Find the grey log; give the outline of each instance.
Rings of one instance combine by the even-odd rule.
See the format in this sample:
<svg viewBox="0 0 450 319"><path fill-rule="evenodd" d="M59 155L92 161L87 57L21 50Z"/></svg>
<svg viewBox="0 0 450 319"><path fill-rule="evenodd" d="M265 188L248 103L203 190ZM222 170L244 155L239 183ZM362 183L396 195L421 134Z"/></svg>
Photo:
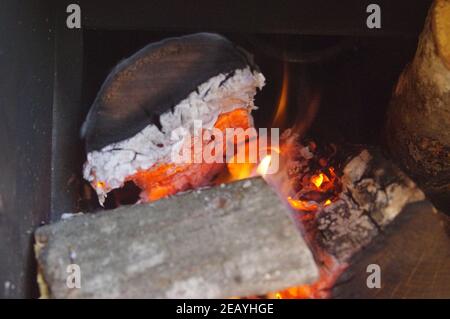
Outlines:
<svg viewBox="0 0 450 319"><path fill-rule="evenodd" d="M121 207L115 210L84 215L39 228L36 232L36 250L40 274L41 290L44 294L47 286L49 298L218 298L262 294L292 286L311 283L318 278L318 270L312 255L290 216L289 211L262 178L248 180L182 194L148 204ZM78 264L81 270L81 288L68 288L66 284L68 264Z"/></svg>

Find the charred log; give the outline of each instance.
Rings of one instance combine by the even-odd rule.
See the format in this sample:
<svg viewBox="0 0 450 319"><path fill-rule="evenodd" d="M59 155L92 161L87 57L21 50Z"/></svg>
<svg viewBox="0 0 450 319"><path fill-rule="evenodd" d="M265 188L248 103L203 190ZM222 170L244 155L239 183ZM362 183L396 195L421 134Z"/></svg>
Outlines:
<svg viewBox="0 0 450 319"><path fill-rule="evenodd" d="M310 286L293 287L276 293L283 298L329 298L338 278L338 286L347 280L351 281L352 265L355 261L355 257L363 254L372 255L379 238L384 238L388 227L403 214L408 214L410 207L430 207L423 210L428 213L434 209L425 199L424 194L411 179L389 160L383 156L381 151L373 147L354 145L318 145L312 142L300 142L296 136L289 133L283 136L284 142L282 152L285 155L289 182L294 194L289 202L296 211L296 217L304 229L304 234L313 251L320 270L320 279ZM406 253L385 257L394 263L402 263L402 258L409 255ZM413 272L415 266L408 262L401 271ZM436 260L446 260L445 252L437 252ZM438 280L449 283L445 274L436 274ZM315 189L320 196L310 197L311 191ZM418 287L424 283L415 283ZM350 270L346 269L350 264ZM398 247L399 253L402 248ZM383 255L382 251L378 254Z"/></svg>
<svg viewBox="0 0 450 319"><path fill-rule="evenodd" d="M82 136L86 139L87 160L84 165L83 176L95 190L102 205L108 193L112 190L122 187L126 181L132 180L143 188L142 200L154 200L192 188L204 186L223 168L219 165L203 165L200 169L187 165L180 165L173 155L182 152L182 146L192 141L190 136L195 134L195 122L200 122L202 130L233 128L246 128L253 125L251 112L254 108L253 99L256 91L264 86L265 79L251 60L250 55L235 46L225 38L217 34L200 33L174 38L169 38L159 42L150 44L117 65L106 79L92 106L82 127ZM184 181L167 183L174 171L186 171ZM192 178L191 170L199 170L198 178ZM160 175L154 173L160 169L162 163L164 173ZM152 176L150 184L147 178L142 177L147 174ZM219 122L229 122L223 125Z"/></svg>
<svg viewBox="0 0 450 319"><path fill-rule="evenodd" d="M318 145L313 142L302 142L288 132L283 138L285 141L286 163L290 185L293 189L295 202L291 202L298 212L300 220L305 228L305 233L311 243L312 247L316 247L317 251L324 252L335 257L339 262L344 263L357 252L368 245L386 226L396 218L407 204L425 200L425 195L409 177L405 174L377 148L359 145ZM309 196L314 190L322 196L316 196L314 200ZM316 183L317 177L321 177L320 184Z"/></svg>
<svg viewBox="0 0 450 319"><path fill-rule="evenodd" d="M162 114L172 110L175 106L192 92L196 91L201 84L220 74L225 74L229 76L236 70L248 67L257 68L250 60L250 56L242 50L238 49L229 41L223 37L216 34L206 33L199 33L182 37L166 39L156 43L151 43L117 65L105 81L92 106L81 133L86 139L86 151L98 150L110 144L124 140L133 136L150 124L156 124L160 127L159 119Z"/></svg>
<svg viewBox="0 0 450 319"><path fill-rule="evenodd" d="M325 251L336 257L342 262L346 261L357 252L371 243L374 238L382 232L384 228L398 216L407 204L424 200L424 194L407 176L392 163L384 158L379 151L364 149L347 163L344 167L341 179L343 189L335 202L321 209L314 220L315 240Z"/></svg>

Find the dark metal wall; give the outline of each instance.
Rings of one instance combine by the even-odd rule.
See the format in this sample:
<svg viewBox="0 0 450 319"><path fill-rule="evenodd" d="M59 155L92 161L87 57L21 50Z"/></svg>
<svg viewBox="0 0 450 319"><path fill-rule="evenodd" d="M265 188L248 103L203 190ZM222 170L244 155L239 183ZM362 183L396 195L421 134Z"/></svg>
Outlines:
<svg viewBox="0 0 450 319"><path fill-rule="evenodd" d="M59 220L62 213L72 213L84 209L79 204L79 197L82 180L81 176L82 166L85 158L83 141L81 140L79 131L85 116L89 109L89 104L84 105L81 100L82 88L83 60L83 29L70 29L66 27L66 5L74 1L65 1L57 0L54 7L55 13L55 45L54 49L55 63L55 77L52 128L52 160L51 183L51 221Z"/></svg>
<svg viewBox="0 0 450 319"><path fill-rule="evenodd" d="M309 0L292 0L272 1L250 0L226 0L221 1L203 0L192 0L188 1L174 0L155 1L141 0L128 1L118 0L78 0L84 12L83 23L86 28L113 30L123 30L194 31L198 30L224 32L271 33L325 35L416 35L422 30L424 18L431 3L431 0ZM372 3L380 4L382 11L382 29L367 29L366 24L366 7Z"/></svg>
<svg viewBox="0 0 450 319"><path fill-rule="evenodd" d="M34 255L32 251L32 234L36 227L47 220L50 209L50 198L51 128L53 93L53 24L49 2L35 0L27 1L7 0L0 3L0 130L0 297L15 298L35 295L35 275Z"/></svg>

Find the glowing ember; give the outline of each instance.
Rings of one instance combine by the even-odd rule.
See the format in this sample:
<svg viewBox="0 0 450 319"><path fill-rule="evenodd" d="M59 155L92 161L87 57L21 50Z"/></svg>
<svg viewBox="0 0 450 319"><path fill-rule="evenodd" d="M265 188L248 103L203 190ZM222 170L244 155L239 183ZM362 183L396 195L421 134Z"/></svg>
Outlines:
<svg viewBox="0 0 450 319"><path fill-rule="evenodd" d="M227 162L227 167L229 175L230 175L226 181L226 182L235 181L247 178L253 175L256 163L251 161L250 154L251 143L255 148L258 142L256 138L255 140L248 141L242 146L238 144L236 146L237 148L241 147L245 147L245 159L243 162L238 160L238 154L236 154L231 158L229 162Z"/></svg>
<svg viewBox="0 0 450 319"><path fill-rule="evenodd" d="M287 202L297 213L295 217L304 225L313 223L319 211L323 208L330 205L337 199L337 195L340 191L340 182L333 167L326 167L329 161L322 157L318 158L314 157L317 147L312 141L307 147L300 145L281 144L279 148L269 149L269 154L262 158L256 168L256 173L265 178L267 182L277 189L280 195L286 198ZM320 250L315 252L321 264L320 277L315 283L308 285L295 286L281 291L277 291L267 294L263 298L276 299L288 299L327 298L330 290L337 278L346 266L335 262L334 257L324 254ZM307 165L294 166L291 171L285 162L282 169L287 170L288 179L282 178L267 178L273 158L273 151L277 152L282 158L295 158L296 154L300 154L308 159ZM231 178L226 182L250 176L252 168L243 164L226 164ZM312 233L307 232L304 236L311 237ZM294 187L288 185L294 180ZM314 161L320 162L318 166Z"/></svg>
<svg viewBox="0 0 450 319"><path fill-rule="evenodd" d="M323 182L324 176L321 172L319 175L314 176L311 178L311 182L318 188L320 187Z"/></svg>
<svg viewBox="0 0 450 319"><path fill-rule="evenodd" d="M141 194L141 200L145 202L157 200L191 188L201 187L207 185L219 172L223 171L225 164L221 163L194 163L188 164L163 163L153 166L147 170L141 170L128 178L136 184L139 188L143 190ZM247 109L236 109L230 112L221 114L215 123L214 127L224 132L228 128L240 128L245 129L250 127L251 117ZM245 174L242 171L240 178ZM221 144L226 145L226 140Z"/></svg>
<svg viewBox="0 0 450 319"><path fill-rule="evenodd" d="M236 163L232 162L227 164L228 171L230 174L230 180L235 181L247 178L251 176L254 169L255 164L249 163Z"/></svg>
<svg viewBox="0 0 450 319"><path fill-rule="evenodd" d="M292 197L288 197L287 199L292 208L303 211L316 211L318 208L319 207L315 204L300 200L296 200L291 198Z"/></svg>
<svg viewBox="0 0 450 319"><path fill-rule="evenodd" d="M96 182L96 184L97 188L102 189L106 187L104 186L106 186L104 182L100 181Z"/></svg>
<svg viewBox="0 0 450 319"><path fill-rule="evenodd" d="M293 165L291 170L288 170L290 183L294 182L287 193L282 190L284 185L274 185L286 198L288 203L294 210L298 212L295 216L305 227L311 227L305 225L313 225L318 212L323 208L332 204L337 198L336 194L340 192L340 182L333 167L326 168L328 159L311 157L316 151L317 147L314 143L310 143L306 148L299 144L294 150L293 157L295 161L295 154L303 152L308 158L307 165ZM264 297L271 299L296 299L325 298L329 297L330 290L334 283L346 266L336 262L334 258L318 250L315 253L317 258L323 265L320 272L320 278L313 284L293 287L280 291L276 291L268 294ZM270 160L270 158L261 161L259 168L261 172L264 173L264 169ZM307 230L305 236L313 241L314 234ZM282 144L282 148L289 149L289 147ZM320 167L315 170L310 171L313 167ZM314 161L321 161L318 166ZM293 156L285 153L284 156ZM288 197L289 193L294 195ZM301 162L291 162L294 164Z"/></svg>
<svg viewBox="0 0 450 319"><path fill-rule="evenodd" d="M323 182L329 182L329 180L327 176L322 173L321 173L317 175L316 175L311 178L311 182L318 188L320 188Z"/></svg>

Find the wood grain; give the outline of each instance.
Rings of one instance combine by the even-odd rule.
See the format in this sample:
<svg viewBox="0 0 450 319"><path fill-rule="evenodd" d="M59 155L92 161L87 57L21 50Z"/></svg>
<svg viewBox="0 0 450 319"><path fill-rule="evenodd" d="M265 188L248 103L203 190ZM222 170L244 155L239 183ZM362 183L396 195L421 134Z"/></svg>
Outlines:
<svg viewBox="0 0 450 319"><path fill-rule="evenodd" d="M284 205L263 179L257 178L179 195L148 204L123 207L110 211L81 216L40 228L36 233L37 256L42 275L50 290L52 298L217 298L262 294L294 285L310 283L317 279L318 272L312 255ZM81 289L69 289L66 285L66 267L73 262L81 267Z"/></svg>
<svg viewBox="0 0 450 319"><path fill-rule="evenodd" d="M408 205L404 210L376 239L371 245L359 253L352 259L350 268L341 276L334 288L333 293L334 298L450 298L450 242L449 229L450 221L449 217L442 213L436 212L428 201ZM368 274L365 270L369 264L378 264L381 269L381 288L369 289L366 284Z"/></svg>

